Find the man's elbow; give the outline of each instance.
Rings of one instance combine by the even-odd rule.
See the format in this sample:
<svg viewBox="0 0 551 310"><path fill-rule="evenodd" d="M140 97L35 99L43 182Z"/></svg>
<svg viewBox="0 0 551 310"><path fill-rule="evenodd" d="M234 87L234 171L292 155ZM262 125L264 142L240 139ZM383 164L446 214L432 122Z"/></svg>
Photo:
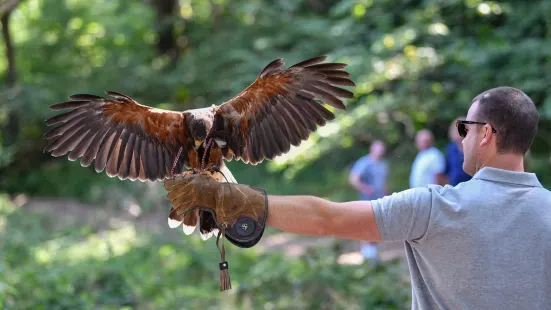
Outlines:
<svg viewBox="0 0 551 310"><path fill-rule="evenodd" d="M341 210L338 210L337 203L333 202L326 201L322 207L321 204L313 219L314 221L313 233L317 236L322 237L335 237L336 232L341 220L339 214Z"/></svg>

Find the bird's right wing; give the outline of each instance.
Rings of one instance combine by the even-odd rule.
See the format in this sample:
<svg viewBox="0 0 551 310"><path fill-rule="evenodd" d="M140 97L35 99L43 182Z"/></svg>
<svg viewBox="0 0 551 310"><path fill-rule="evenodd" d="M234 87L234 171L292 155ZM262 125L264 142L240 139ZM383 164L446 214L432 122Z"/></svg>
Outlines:
<svg viewBox="0 0 551 310"><path fill-rule="evenodd" d="M324 102L339 110L346 107L340 98L354 98L353 93L340 86L356 86L350 78L350 74L343 70L347 65L342 63L322 63L327 56L321 56L302 61L286 69L282 60L278 59L272 62L265 67L255 81L235 97L219 106L216 111L211 136L223 140L227 143L225 158L229 160L233 157L246 163L255 164L259 163L266 159L270 160L289 151L291 146L297 146L309 137L310 133L316 131L319 126L324 126L326 122L334 119L334 114L320 104Z"/></svg>
<svg viewBox="0 0 551 310"><path fill-rule="evenodd" d="M46 120L46 125L62 124L44 133L49 142L44 151L56 157L69 153L68 159L73 161L82 157L80 164L85 167L93 163L97 173L105 171L108 176L123 179L150 181L162 180L171 176L172 165L180 147L184 148L174 173L180 173L187 161L187 148L193 145L186 125L185 113L163 110L141 105L128 96L107 90L108 98L85 94L69 96L70 101L58 103L49 107L53 110L71 109L70 111L54 116Z"/></svg>

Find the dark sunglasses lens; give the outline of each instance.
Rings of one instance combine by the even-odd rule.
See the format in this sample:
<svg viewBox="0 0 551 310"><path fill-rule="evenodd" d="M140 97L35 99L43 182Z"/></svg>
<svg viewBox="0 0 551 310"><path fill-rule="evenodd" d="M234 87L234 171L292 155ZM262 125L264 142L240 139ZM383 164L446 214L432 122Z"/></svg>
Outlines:
<svg viewBox="0 0 551 310"><path fill-rule="evenodd" d="M458 123L457 126L459 135L463 138L465 138L465 137L467 133L466 129L465 124L461 123Z"/></svg>

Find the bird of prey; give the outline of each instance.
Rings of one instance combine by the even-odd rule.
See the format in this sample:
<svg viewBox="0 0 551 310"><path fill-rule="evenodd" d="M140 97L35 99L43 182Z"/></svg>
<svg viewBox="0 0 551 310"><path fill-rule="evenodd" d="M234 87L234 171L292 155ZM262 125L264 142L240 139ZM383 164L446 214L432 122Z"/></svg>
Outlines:
<svg viewBox="0 0 551 310"><path fill-rule="evenodd" d="M84 168L92 165L98 173L105 171L109 177L117 177L122 180L161 181L183 173L220 173L231 182L236 182L223 162L234 159L253 165L288 152L291 146L297 146L313 132L334 118L334 114L319 103L326 103L337 109L346 109L340 98L353 98L353 93L338 86L355 86L348 72L344 71L346 64L338 63L323 63L327 56L320 56L305 60L285 69L283 60L277 59L266 65L252 84L231 99L219 105L183 111L174 111L159 109L140 104L129 96L113 91L106 91L108 98L87 94L76 94L69 97L69 101L58 103L49 107L53 110L70 110L45 120L47 125L61 124L44 134L48 142L44 150L55 157L67 155L71 161L81 158L80 163ZM182 215L171 212L168 219L170 228L183 224L185 234L191 234L199 222L200 235L205 241L216 232L216 225L211 213L196 210Z"/></svg>

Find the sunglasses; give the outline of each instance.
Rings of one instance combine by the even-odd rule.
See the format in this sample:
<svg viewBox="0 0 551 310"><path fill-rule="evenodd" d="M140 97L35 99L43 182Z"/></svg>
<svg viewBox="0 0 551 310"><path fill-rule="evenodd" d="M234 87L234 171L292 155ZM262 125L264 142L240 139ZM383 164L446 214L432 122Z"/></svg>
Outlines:
<svg viewBox="0 0 551 310"><path fill-rule="evenodd" d="M461 120L457 120L456 122L456 126L458 130L459 135L463 138L465 138L467 134L467 130L468 131L465 125L468 124L476 124L485 125L488 123L472 121ZM493 133L497 133L497 132L492 126L492 131Z"/></svg>

